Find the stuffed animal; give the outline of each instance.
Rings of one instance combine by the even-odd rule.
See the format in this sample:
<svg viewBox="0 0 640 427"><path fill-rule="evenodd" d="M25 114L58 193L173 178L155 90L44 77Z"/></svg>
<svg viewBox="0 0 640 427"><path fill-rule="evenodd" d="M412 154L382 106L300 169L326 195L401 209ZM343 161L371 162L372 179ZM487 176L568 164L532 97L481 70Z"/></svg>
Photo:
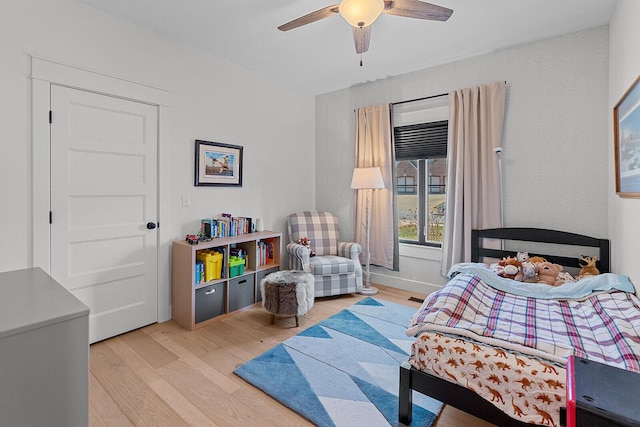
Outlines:
<svg viewBox="0 0 640 427"><path fill-rule="evenodd" d="M592 257L584 256L580 258L579 262L581 269L578 275L578 280L586 277L599 275L600 273L596 266L597 257Z"/></svg>
<svg viewBox="0 0 640 427"><path fill-rule="evenodd" d="M524 263L528 261L530 257L529 256L528 252L517 252L516 259Z"/></svg>
<svg viewBox="0 0 640 427"><path fill-rule="evenodd" d="M517 275L520 270L522 263L514 257L509 257L501 259L498 264L504 267L504 271L502 272L501 276L508 279L514 279Z"/></svg>
<svg viewBox="0 0 640 427"><path fill-rule="evenodd" d="M311 257L315 256L315 254L312 249L310 244L311 242L311 240L307 237L303 237L298 240L297 243L302 245L306 247L309 250L310 256Z"/></svg>
<svg viewBox="0 0 640 427"><path fill-rule="evenodd" d="M576 278L575 278L568 272L563 271L559 273L558 278L560 280L564 283L563 284L567 283L571 283L576 282Z"/></svg>
<svg viewBox="0 0 640 427"><path fill-rule="evenodd" d="M522 262L520 270L514 279L514 280L523 282L528 283L535 283L538 281L536 264L526 261Z"/></svg>
<svg viewBox="0 0 640 427"><path fill-rule="evenodd" d="M559 286L565 283L564 281L558 277L563 268L561 265L548 262L542 262L536 264L538 272L538 283L544 283L548 285L555 286Z"/></svg>
<svg viewBox="0 0 640 427"><path fill-rule="evenodd" d="M546 262L548 261L544 258L539 256L533 256L528 259L529 262L536 264L537 263Z"/></svg>
<svg viewBox="0 0 640 427"><path fill-rule="evenodd" d="M499 276L502 276L504 272L504 266L501 265L497 262L490 264L488 268L489 268L490 271Z"/></svg>

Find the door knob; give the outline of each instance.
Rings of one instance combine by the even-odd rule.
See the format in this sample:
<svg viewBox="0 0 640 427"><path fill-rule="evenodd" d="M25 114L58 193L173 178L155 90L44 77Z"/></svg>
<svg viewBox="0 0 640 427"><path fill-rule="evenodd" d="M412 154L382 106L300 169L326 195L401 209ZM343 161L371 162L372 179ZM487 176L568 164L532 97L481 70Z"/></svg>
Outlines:
<svg viewBox="0 0 640 427"><path fill-rule="evenodd" d="M155 229L157 227L156 223L150 222L149 221L146 225L146 228L150 230Z"/></svg>

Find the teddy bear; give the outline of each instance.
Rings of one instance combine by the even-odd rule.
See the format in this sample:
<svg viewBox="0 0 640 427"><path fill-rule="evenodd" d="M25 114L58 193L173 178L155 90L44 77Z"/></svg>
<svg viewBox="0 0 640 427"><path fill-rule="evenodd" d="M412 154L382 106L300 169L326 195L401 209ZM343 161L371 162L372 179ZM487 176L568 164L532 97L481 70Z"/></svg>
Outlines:
<svg viewBox="0 0 640 427"><path fill-rule="evenodd" d="M579 261L581 269L578 275L578 280L586 277L599 275L600 273L596 266L597 257L582 256Z"/></svg>
<svg viewBox="0 0 640 427"><path fill-rule="evenodd" d="M505 269L502 272L501 276L508 279L514 279L517 275L520 270L522 263L514 257L506 257L497 263Z"/></svg>
<svg viewBox="0 0 640 427"><path fill-rule="evenodd" d="M545 261L536 264L538 275L538 283L544 283L548 285L555 286L559 286L565 283L563 280L558 277L563 268L561 265Z"/></svg>
<svg viewBox="0 0 640 427"><path fill-rule="evenodd" d="M528 259L529 262L536 264L537 263L546 262L548 261L544 258L539 256L533 256Z"/></svg>
<svg viewBox="0 0 640 427"><path fill-rule="evenodd" d="M307 237L302 237L296 242L306 247L309 251L309 253L310 257L316 256L312 249L310 244L311 242L311 240Z"/></svg>

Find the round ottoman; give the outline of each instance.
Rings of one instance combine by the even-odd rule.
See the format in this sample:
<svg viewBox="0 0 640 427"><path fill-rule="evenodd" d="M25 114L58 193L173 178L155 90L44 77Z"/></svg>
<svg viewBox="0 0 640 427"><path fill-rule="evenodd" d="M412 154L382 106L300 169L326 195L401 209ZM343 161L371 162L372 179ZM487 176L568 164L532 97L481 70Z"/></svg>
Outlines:
<svg viewBox="0 0 640 427"><path fill-rule="evenodd" d="M307 272L290 270L285 270L272 273L261 280L260 286L260 290L262 298L262 304L265 310L272 314L271 319L273 325L276 315L290 317L295 316L296 322L296 327L300 326L298 316L306 314L309 309L314 305L314 278L312 274Z"/></svg>

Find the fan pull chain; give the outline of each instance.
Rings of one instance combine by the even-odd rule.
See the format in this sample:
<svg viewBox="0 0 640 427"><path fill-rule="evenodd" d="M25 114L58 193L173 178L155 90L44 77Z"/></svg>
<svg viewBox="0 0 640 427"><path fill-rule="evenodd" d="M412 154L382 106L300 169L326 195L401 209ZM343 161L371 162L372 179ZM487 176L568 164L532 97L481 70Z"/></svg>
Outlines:
<svg viewBox="0 0 640 427"><path fill-rule="evenodd" d="M360 53L360 67L361 67L363 66L362 53Z"/></svg>

